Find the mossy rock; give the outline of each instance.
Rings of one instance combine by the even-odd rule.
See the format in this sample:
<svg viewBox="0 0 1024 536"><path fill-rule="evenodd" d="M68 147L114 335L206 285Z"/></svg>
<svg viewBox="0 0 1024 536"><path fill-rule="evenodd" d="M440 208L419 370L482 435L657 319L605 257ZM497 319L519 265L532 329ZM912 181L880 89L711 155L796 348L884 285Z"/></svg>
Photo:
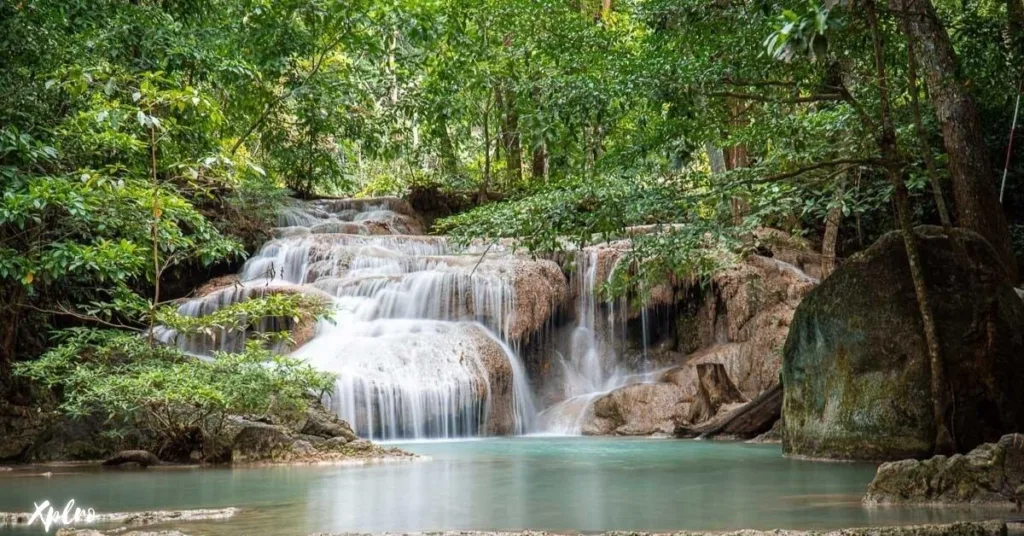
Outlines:
<svg viewBox="0 0 1024 536"><path fill-rule="evenodd" d="M902 237L896 232L887 234L865 251L851 258L805 298L795 313L784 349L783 366L785 434L784 451L790 454L825 458L887 460L926 457L933 452L934 431L929 384L930 370L918 307ZM931 304L935 318L954 407L951 426L958 449L963 453L985 442L996 442L1003 434L1024 429L1024 358L1024 307L991 246L977 234L959 229L953 231L967 255L959 255L940 227L920 227L916 230Z"/></svg>

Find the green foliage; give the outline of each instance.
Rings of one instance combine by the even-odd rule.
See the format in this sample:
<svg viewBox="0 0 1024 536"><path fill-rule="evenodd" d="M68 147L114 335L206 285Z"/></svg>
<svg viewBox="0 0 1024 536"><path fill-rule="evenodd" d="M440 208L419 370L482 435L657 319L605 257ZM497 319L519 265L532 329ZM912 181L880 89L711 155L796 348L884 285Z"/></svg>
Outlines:
<svg viewBox="0 0 1024 536"><path fill-rule="evenodd" d="M149 344L145 338L120 330L103 330L76 328L57 333L56 345L37 360L16 364L15 373L61 393L60 410L72 417L105 416L109 433L128 435L140 431L153 436L161 455L182 456L199 444L207 457L219 456L223 447L223 433L231 415L263 417L271 413L292 412L304 409L308 395L321 394L333 384L332 378L295 359L279 355L268 349L269 338L252 337L241 353L216 353L208 360L186 355L175 348ZM175 318L170 310L164 310L160 318L183 333L201 333L211 329L241 329L269 316L295 318L305 314L323 315L323 305L311 313L302 297L278 295L260 299L254 299L200 319Z"/></svg>
<svg viewBox="0 0 1024 536"><path fill-rule="evenodd" d="M859 5L843 0L795 0L721 3L694 0L594 1L531 0L355 1L316 0L179 2L92 0L34 0L0 4L0 88L0 178L4 185L0 216L0 319L24 333L26 311L67 311L137 328L161 306L156 290L164 274L236 259L257 242L287 195L400 195L427 185L469 198L506 200L444 221L439 229L461 240L508 238L537 253L624 236L632 225L677 224L671 232L635 240L636 258L629 272L643 289L656 282L658 269L677 275L710 269L717 257L689 258L679 248L698 246L735 252L752 227L770 225L795 233L818 234L833 205L855 219L857 232L841 232L840 250L853 250L890 225L889 187L880 179L876 139L881 103L870 37ZM1004 2L934 0L983 112L989 146L1005 148L1020 68ZM877 2L897 145L921 222L936 220L906 83L906 39L885 2ZM940 168L941 187L948 190L941 134L933 111L922 98L926 144ZM1022 165L1011 158L1008 207L1020 204ZM0 341L0 364L11 359L13 343Z"/></svg>
<svg viewBox="0 0 1024 536"><path fill-rule="evenodd" d="M259 331L261 322L268 318L283 319L295 325L302 321L315 321L326 318L331 310L329 303L317 297L300 294L269 293L262 297L235 303L208 314L200 316L188 316L179 314L176 307L162 307L157 314L158 323L183 335L191 335L195 334L213 336L224 330L239 332ZM289 332L268 332L260 334L267 339L262 342L280 342L280 338L288 338Z"/></svg>

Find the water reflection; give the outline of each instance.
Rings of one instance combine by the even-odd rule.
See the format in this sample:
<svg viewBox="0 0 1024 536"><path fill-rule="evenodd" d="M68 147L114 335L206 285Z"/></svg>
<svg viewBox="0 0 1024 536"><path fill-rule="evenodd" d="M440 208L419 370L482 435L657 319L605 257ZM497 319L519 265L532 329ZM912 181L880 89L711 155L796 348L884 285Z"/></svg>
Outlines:
<svg viewBox="0 0 1024 536"><path fill-rule="evenodd" d="M307 534L319 531L391 532L470 529L580 531L635 530L724 530L744 528L832 528L848 526L936 522L999 516L999 512L981 510L881 508L862 508L860 498L874 473L873 465L816 463L782 458L778 447L713 442L579 438L519 438L403 445L408 449L433 457L433 461L362 467L283 467L252 469L192 470L135 472L111 471L58 475L47 479L0 476L0 511L30 510L32 500L48 499L60 505L73 496L80 505L104 511L239 506L245 510L234 520L183 525L188 534Z"/></svg>

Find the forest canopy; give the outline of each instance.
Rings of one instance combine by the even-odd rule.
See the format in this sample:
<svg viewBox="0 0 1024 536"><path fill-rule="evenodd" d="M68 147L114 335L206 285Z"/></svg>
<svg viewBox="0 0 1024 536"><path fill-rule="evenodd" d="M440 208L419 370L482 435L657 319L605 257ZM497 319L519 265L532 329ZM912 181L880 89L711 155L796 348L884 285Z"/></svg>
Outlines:
<svg viewBox="0 0 1024 536"><path fill-rule="evenodd" d="M1024 8L1020 0L801 0L797 1L611 0L25 0L0 4L0 286L0 372L47 350L51 330L83 326L150 331L171 300L184 296L198 277L232 271L263 238L290 197L407 195L417 192L462 199L468 210L439 221L434 230L463 241L509 239L537 254L626 234L633 225L661 225L667 233L634 236L635 279L621 284L640 288L672 273L706 273L716 260L697 253L710 243L734 252L758 247L752 230L769 225L811 239L829 266L893 228L928 222L976 230L994 246L1011 274L1024 247L1022 159L1006 151L1024 63Z"/></svg>

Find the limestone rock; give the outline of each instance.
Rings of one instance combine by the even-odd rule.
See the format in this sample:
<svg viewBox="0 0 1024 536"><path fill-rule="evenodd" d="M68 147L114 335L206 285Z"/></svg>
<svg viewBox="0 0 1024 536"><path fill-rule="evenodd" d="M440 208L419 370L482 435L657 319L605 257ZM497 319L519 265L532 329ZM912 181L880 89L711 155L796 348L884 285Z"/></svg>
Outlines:
<svg viewBox="0 0 1024 536"><path fill-rule="evenodd" d="M769 250L772 257L795 266L813 278L821 279L821 256L808 240L777 229L765 227L758 229L753 233L758 245Z"/></svg>
<svg viewBox="0 0 1024 536"><path fill-rule="evenodd" d="M754 255L715 274L709 289L696 293L691 302L696 305L679 317L679 340L690 353L686 363L668 369L653 383L627 386L598 397L591 412L585 416L584 433L632 435L675 433L688 437L711 431L735 437L750 438L769 429L778 418L781 394L778 390L782 350L792 317L799 303L818 282L790 264L771 258ZM775 397L741 411L742 403L769 393ZM701 368L710 382L705 387L706 400L700 404ZM713 403L708 388L717 392ZM726 413L737 411L726 420Z"/></svg>
<svg viewBox="0 0 1024 536"><path fill-rule="evenodd" d="M196 297L203 297L215 292L241 284L239 276L236 274L231 274L212 279L197 289L195 293Z"/></svg>
<svg viewBox="0 0 1024 536"><path fill-rule="evenodd" d="M286 461L294 457L293 448L294 440L284 427L277 426L254 422L249 422L234 438L231 449L231 458L233 462Z"/></svg>
<svg viewBox="0 0 1024 536"><path fill-rule="evenodd" d="M299 431L300 433L315 436L334 439L340 439L346 442L358 439L356 435L349 424L327 410L320 403L310 405L307 409L305 422Z"/></svg>
<svg viewBox="0 0 1024 536"><path fill-rule="evenodd" d="M939 456L924 460L905 460L881 464L864 500L868 504L996 504L1011 507L1018 496L1018 490L1024 483L1024 434L1011 434L1002 437L997 443L987 443L979 446L965 455Z"/></svg>
<svg viewBox="0 0 1024 536"><path fill-rule="evenodd" d="M784 349L784 450L791 454L830 458L884 460L930 456L934 439L929 378L930 371L917 302L910 276L902 237L896 232L885 235L868 249L850 258L799 305ZM1003 434L1024 429L1024 359L1024 306L1008 280L992 247L978 235L958 228L953 236L963 244L967 259L958 259L950 240L939 227L919 227L916 232L954 406L951 427L961 453L987 441L995 441Z"/></svg>
<svg viewBox="0 0 1024 536"><path fill-rule="evenodd" d="M583 433L587 435L623 435L628 436L662 434L671 434L675 428L676 422L689 412L690 402L676 385L665 383L635 384L620 388L598 398L592 405L593 416L583 425Z"/></svg>
<svg viewBox="0 0 1024 536"><path fill-rule="evenodd" d="M315 436L292 434L287 427L250 421L240 420L233 423L238 431L231 442L231 462L238 464L281 464L359 463L397 459L415 459L416 456L396 448L384 448L364 439L349 440L342 435L327 439Z"/></svg>
<svg viewBox="0 0 1024 536"><path fill-rule="evenodd" d="M721 363L732 380L745 396L753 398L777 384L782 365L781 354L794 313L802 300L818 282L791 265L773 258L751 255L742 262L715 274L712 279L713 300L710 296L704 299L700 309L693 317L680 319L690 322L696 346L702 349L694 354L689 362L694 364Z"/></svg>

